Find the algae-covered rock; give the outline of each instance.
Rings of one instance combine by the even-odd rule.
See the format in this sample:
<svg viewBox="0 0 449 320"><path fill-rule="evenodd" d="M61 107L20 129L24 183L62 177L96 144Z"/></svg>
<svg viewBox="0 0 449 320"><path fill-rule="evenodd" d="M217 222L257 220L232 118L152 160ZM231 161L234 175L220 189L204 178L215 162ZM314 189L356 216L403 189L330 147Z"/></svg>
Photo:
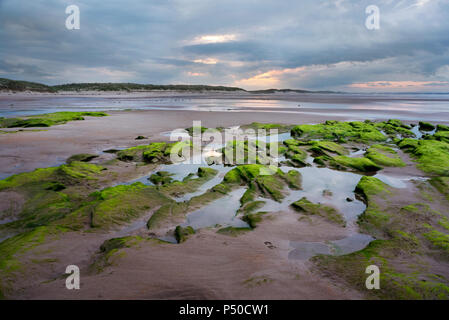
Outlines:
<svg viewBox="0 0 449 320"><path fill-rule="evenodd" d="M117 159L124 161L134 161L139 162L137 161L155 162L157 161L168 162L169 159L167 154L165 152L169 146L166 142L158 142L160 143L155 142L148 145L144 145L121 150L117 154Z"/></svg>
<svg viewBox="0 0 449 320"><path fill-rule="evenodd" d="M92 219L91 223L92 227L107 229L115 225L119 225L130 221L140 216L151 209L169 202L169 199L153 187L145 185L139 182L129 185L120 185L104 189L93 194L96 199L94 207L92 209Z"/></svg>
<svg viewBox="0 0 449 320"><path fill-rule="evenodd" d="M308 165L305 160L306 160L307 156L308 156L305 150L303 150L300 146L305 145L300 142L300 141L293 139L288 139L283 142L287 147L287 151L286 149L285 154L286 158L291 159L290 164L296 167L304 167Z"/></svg>
<svg viewBox="0 0 449 320"><path fill-rule="evenodd" d="M224 180L226 183L243 185L242 184L250 185L253 184L257 191L261 196L272 198L277 201L280 201L284 196L282 191L285 185L284 174L279 168L266 166L255 164L248 165L241 165L231 170L225 175Z"/></svg>
<svg viewBox="0 0 449 320"><path fill-rule="evenodd" d="M84 116L88 116L99 117L107 116L107 114L103 112L57 112L53 113L45 114L40 115L30 116L22 118L0 118L0 127L14 128L15 127L48 127L59 124L63 124L69 121L80 120L84 120Z"/></svg>
<svg viewBox="0 0 449 320"><path fill-rule="evenodd" d="M242 218L243 221L247 223L252 229L256 228L259 223L262 222L263 218L268 212L263 211L259 211L261 212L251 213L245 214Z"/></svg>
<svg viewBox="0 0 449 320"><path fill-rule="evenodd" d="M291 132L292 136L303 139L322 139L336 141L341 139L358 141L362 142L377 141L384 141L388 138L378 130L375 124L360 122L349 122L327 121L323 124L309 125L299 125L292 128Z"/></svg>
<svg viewBox="0 0 449 320"><path fill-rule="evenodd" d="M439 124L437 126L437 132L440 131L449 131L449 126L445 125Z"/></svg>
<svg viewBox="0 0 449 320"><path fill-rule="evenodd" d="M419 124L419 129L422 131L433 131L435 128L436 127L432 124L428 122L426 122L420 121Z"/></svg>
<svg viewBox="0 0 449 320"><path fill-rule="evenodd" d="M190 174L181 181L172 181L168 183L163 183L159 190L163 193L172 196L180 196L187 193L191 193L196 191L202 185L217 175L218 171L216 169L205 167L199 167L197 173L197 178L194 174ZM161 177L161 180L169 178L165 173L165 177Z"/></svg>
<svg viewBox="0 0 449 320"><path fill-rule="evenodd" d="M83 153L81 154L77 154L70 157L65 161L69 164L74 161L88 162L92 160L93 159L98 157L98 155Z"/></svg>
<svg viewBox="0 0 449 320"><path fill-rule="evenodd" d="M149 180L155 185L164 185L173 182L173 179L170 177L174 174L164 171L160 171L156 173L151 175L148 179Z"/></svg>
<svg viewBox="0 0 449 320"><path fill-rule="evenodd" d="M399 156L396 151L391 148L387 146L377 144L372 146L366 151L365 157L369 159L378 165L383 166L402 167L406 166L406 165Z"/></svg>
<svg viewBox="0 0 449 320"><path fill-rule="evenodd" d="M371 160L367 158L355 158L344 156L336 156L334 157L333 157L331 162L331 166L338 168L341 168L338 166L342 166L352 168L358 171L365 172L374 172L382 169L382 167L378 165Z"/></svg>
<svg viewBox="0 0 449 320"><path fill-rule="evenodd" d="M417 140L405 139L398 143L399 147L411 153L418 163L416 167L427 173L435 174L445 176L449 176L449 144L443 141L431 140Z"/></svg>
<svg viewBox="0 0 449 320"><path fill-rule="evenodd" d="M174 233L175 235L175 237L178 243L181 243L186 241L190 235L195 234L195 230L190 226L185 227L177 226Z"/></svg>
<svg viewBox="0 0 449 320"><path fill-rule="evenodd" d="M266 135L270 134L270 130L277 130L278 133L282 133L287 132L291 129L291 125L278 124L268 123L264 123L254 122L252 123L247 125L243 125L239 128L243 130L251 129L255 130L257 134L257 130L266 130Z"/></svg>
<svg viewBox="0 0 449 320"><path fill-rule="evenodd" d="M294 209L304 214L309 215L317 215L322 217L331 223L344 227L346 226L346 222L342 215L335 209L331 207L325 205L319 204L315 204L311 202L305 197L304 197L299 200L290 204Z"/></svg>

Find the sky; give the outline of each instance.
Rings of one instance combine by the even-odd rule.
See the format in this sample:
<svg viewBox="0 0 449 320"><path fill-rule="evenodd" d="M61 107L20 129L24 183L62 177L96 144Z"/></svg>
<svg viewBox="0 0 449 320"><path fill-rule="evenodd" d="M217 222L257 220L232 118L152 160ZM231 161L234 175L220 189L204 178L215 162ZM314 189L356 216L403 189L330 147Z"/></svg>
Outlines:
<svg viewBox="0 0 449 320"><path fill-rule="evenodd" d="M0 0L0 77L52 84L79 82L128 82L162 84L201 84L235 86L250 90L276 88L362 92L449 92L449 0L330 0L326 1L316 0L131 0L124 1L111 0ZM80 29L66 29L66 7L74 4L80 9ZM366 28L366 8L371 5L379 7L379 29Z"/></svg>

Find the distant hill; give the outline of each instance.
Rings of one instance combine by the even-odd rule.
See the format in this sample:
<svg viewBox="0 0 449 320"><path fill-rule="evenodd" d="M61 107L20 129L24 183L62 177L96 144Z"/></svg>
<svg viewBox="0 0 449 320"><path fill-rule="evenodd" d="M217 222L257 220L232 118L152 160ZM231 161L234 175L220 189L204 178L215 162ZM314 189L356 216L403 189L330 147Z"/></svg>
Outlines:
<svg viewBox="0 0 449 320"><path fill-rule="evenodd" d="M12 80L4 78L0 78L0 91L6 91L21 92L25 91L40 92L49 92L54 93L64 91L72 91L76 92L89 91L124 91L128 92L137 91L167 90L174 91L184 91L189 92L193 91L197 92L212 91L239 92L246 92L254 94L292 93L333 93L330 91L312 91L297 89L272 89L248 91L244 89L236 87L200 85L160 85L148 84L126 83L74 83L50 86L44 84L33 82Z"/></svg>
<svg viewBox="0 0 449 320"><path fill-rule="evenodd" d="M47 92L72 91L142 91L161 90L184 91L245 91L243 88L220 86L196 85L159 85L147 84L125 83L75 83L51 86L33 82L12 80L3 78L0 78L0 91L20 91Z"/></svg>
<svg viewBox="0 0 449 320"><path fill-rule="evenodd" d="M23 91L46 92L53 92L57 91L50 86L49 86L39 83L24 81L20 81L12 80L4 78L0 78L0 91Z"/></svg>

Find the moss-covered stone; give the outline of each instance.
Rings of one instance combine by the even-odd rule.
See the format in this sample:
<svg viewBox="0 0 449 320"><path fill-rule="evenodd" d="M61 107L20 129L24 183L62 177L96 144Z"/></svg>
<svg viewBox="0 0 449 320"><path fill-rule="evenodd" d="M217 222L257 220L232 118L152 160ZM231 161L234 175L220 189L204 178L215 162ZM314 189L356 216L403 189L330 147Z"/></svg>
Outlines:
<svg viewBox="0 0 449 320"><path fill-rule="evenodd" d="M89 116L98 117L107 116L107 114L103 112L56 112L52 113L32 116L20 118L0 118L0 127L12 128L17 127L48 127L59 124L63 124L69 121L80 120L84 120L84 116Z"/></svg>
<svg viewBox="0 0 449 320"><path fill-rule="evenodd" d="M292 203L291 206L297 211L302 213L306 215L315 215L323 217L326 220L331 223L344 227L346 226L346 222L343 216L334 208L321 204L315 204L311 202L305 197L304 197L299 200Z"/></svg>
<svg viewBox="0 0 449 320"><path fill-rule="evenodd" d="M305 160L306 160L308 155L306 151L301 147L299 147L305 145L300 142L300 141L293 139L288 139L283 142L287 149L285 153L285 157L291 160L290 164L296 167L304 167L308 165Z"/></svg>
<svg viewBox="0 0 449 320"><path fill-rule="evenodd" d="M91 223L92 227L100 228L109 228L115 225L119 225L141 216L145 212L171 201L169 199L153 187L145 185L139 182L129 185L121 185L104 189L93 194L96 199L96 203L92 209L92 219Z"/></svg>
<svg viewBox="0 0 449 320"><path fill-rule="evenodd" d="M289 170L284 176L284 177L287 182L290 189L299 190L302 188L302 176L300 172L296 170Z"/></svg>
<svg viewBox="0 0 449 320"><path fill-rule="evenodd" d="M336 168L340 168L339 166L347 167L352 168L358 171L365 172L374 172L382 169L382 167L378 165L371 160L367 158L355 158L344 156L336 156L332 158L331 162L331 166Z"/></svg>
<svg viewBox="0 0 449 320"><path fill-rule="evenodd" d="M263 221L264 216L269 212L261 211L260 212L252 213L245 214L242 218L242 220L248 224L252 229L256 228L259 223Z"/></svg>
<svg viewBox="0 0 449 320"><path fill-rule="evenodd" d="M405 162L399 156L396 151L387 146L377 144L372 146L366 151L365 157L369 159L380 166L402 167L406 166Z"/></svg>
<svg viewBox="0 0 449 320"><path fill-rule="evenodd" d="M253 184L258 193L262 196L272 198L277 201L280 201L284 196L282 191L285 185L284 174L279 168L253 164L245 165L239 166L233 169L226 174L224 179L227 183L240 184L240 185L244 184L248 185Z"/></svg>
<svg viewBox="0 0 449 320"><path fill-rule="evenodd" d="M412 154L418 163L416 167L427 173L445 176L449 176L449 143L435 140L417 140L405 139L398 143L400 148L404 149Z"/></svg>
<svg viewBox="0 0 449 320"><path fill-rule="evenodd" d="M191 193L197 191L200 186L214 177L218 172L216 169L204 167L200 167L197 172L197 177L194 175L189 175L181 181L171 181L173 182L163 184L159 189L162 193L171 196L180 196L187 193Z"/></svg>
<svg viewBox="0 0 449 320"><path fill-rule="evenodd" d="M178 243L181 243L186 241L190 235L195 234L195 230L190 226L185 227L177 226L174 233L175 235L175 237Z"/></svg>
<svg viewBox="0 0 449 320"><path fill-rule="evenodd" d="M170 177L174 174L172 174L166 171L160 171L156 173L151 175L148 179L155 185L163 185L168 184L173 182L173 178Z"/></svg>
<svg viewBox="0 0 449 320"><path fill-rule="evenodd" d="M117 159L124 161L132 161L139 162L143 161L148 162L156 162L158 161L166 163L169 162L169 151L171 147L170 145L164 142L155 142L148 145L144 145L121 150L117 154Z"/></svg>
<svg viewBox="0 0 449 320"><path fill-rule="evenodd" d="M432 124L428 122L426 122L420 121L419 124L419 129L422 131L433 131L435 128L436 127Z"/></svg>
<svg viewBox="0 0 449 320"><path fill-rule="evenodd" d="M279 134L280 133L288 132L291 128L292 126L290 125L266 123L253 122L253 123L247 125L243 125L239 128L243 130L251 129L255 130L257 134L257 130L266 130L267 135L270 134L270 130L277 130Z"/></svg>
<svg viewBox="0 0 449 320"><path fill-rule="evenodd" d="M71 162L76 161L88 162L92 160L93 159L98 157L98 155L83 153L81 154L77 154L70 157L66 160L66 163L70 164Z"/></svg>
<svg viewBox="0 0 449 320"><path fill-rule="evenodd" d="M294 127L291 131L292 136L304 139L322 139L334 141L338 141L342 139L347 140L351 140L363 142L376 141L384 141L388 138L378 130L374 124L361 122L349 122L327 121L323 124L309 125L299 125Z"/></svg>

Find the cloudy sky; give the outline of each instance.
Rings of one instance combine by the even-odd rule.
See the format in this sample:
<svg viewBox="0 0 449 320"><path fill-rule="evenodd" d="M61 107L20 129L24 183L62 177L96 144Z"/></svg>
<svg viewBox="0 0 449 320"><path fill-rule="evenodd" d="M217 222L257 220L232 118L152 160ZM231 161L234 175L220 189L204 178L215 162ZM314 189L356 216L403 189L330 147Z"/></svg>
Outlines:
<svg viewBox="0 0 449 320"><path fill-rule="evenodd" d="M130 82L164 84L204 84L238 86L247 89L276 88L299 88L315 90L371 91L418 91L449 92L449 0L326 0L129 0L125 1L111 0L0 0L0 77L56 84L71 82ZM68 16L65 12L67 5L77 5L80 10L80 30L67 30L65 22ZM368 30L364 24L367 17L365 10L368 5L376 5L380 11L380 29Z"/></svg>

